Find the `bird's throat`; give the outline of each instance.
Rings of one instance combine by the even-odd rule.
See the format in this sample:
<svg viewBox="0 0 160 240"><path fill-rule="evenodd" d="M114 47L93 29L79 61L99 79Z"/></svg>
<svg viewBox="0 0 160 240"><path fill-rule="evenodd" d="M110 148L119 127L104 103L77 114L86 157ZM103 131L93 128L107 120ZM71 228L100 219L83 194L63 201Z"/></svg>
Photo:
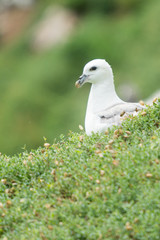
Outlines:
<svg viewBox="0 0 160 240"><path fill-rule="evenodd" d="M108 81L96 84L92 84L89 97L88 102L87 110L93 113L93 114L104 110L109 107L121 101L119 97L117 95L115 91L114 83L112 82L107 83L107 82Z"/></svg>

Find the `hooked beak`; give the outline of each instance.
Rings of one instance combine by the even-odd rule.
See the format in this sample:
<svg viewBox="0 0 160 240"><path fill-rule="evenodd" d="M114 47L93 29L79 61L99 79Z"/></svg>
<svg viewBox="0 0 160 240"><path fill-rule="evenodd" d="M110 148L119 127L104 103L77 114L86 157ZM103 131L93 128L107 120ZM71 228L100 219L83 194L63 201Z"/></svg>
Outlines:
<svg viewBox="0 0 160 240"><path fill-rule="evenodd" d="M75 86L78 88L80 88L85 82L88 76L84 74L79 77L78 81L76 81Z"/></svg>

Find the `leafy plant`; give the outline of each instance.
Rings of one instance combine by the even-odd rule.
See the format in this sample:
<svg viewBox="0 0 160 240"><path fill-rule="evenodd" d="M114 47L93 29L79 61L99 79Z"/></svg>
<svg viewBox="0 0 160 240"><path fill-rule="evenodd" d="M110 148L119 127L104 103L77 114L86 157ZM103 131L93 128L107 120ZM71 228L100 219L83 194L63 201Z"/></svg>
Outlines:
<svg viewBox="0 0 160 240"><path fill-rule="evenodd" d="M115 127L106 132L106 135L100 134L95 134L88 136L82 131L79 133L70 132L66 138L62 134L59 141L51 145L45 140L44 146L30 152L25 151L18 155L11 157L4 155L0 155L0 233L1 239L56 239L60 240L83 239L91 240L98 239L135 239L142 240L159 239L159 234L160 222L159 215L160 207L159 203L160 199L160 193L159 189L160 185L160 133L159 129L160 123L160 100L141 112L135 117L130 116L119 128Z"/></svg>

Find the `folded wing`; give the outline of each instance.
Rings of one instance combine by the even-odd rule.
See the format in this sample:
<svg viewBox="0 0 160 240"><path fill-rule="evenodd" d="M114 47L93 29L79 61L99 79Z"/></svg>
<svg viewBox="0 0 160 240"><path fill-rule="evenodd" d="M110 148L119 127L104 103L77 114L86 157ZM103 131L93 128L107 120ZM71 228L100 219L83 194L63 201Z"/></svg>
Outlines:
<svg viewBox="0 0 160 240"><path fill-rule="evenodd" d="M114 125L120 125L124 118L124 117L128 116L132 114L133 116L137 115L138 111L139 111L145 108L144 107L138 103L129 103L123 102L114 105L108 108L103 111L99 112L98 115L100 118L100 122L105 124L109 126L107 127Z"/></svg>

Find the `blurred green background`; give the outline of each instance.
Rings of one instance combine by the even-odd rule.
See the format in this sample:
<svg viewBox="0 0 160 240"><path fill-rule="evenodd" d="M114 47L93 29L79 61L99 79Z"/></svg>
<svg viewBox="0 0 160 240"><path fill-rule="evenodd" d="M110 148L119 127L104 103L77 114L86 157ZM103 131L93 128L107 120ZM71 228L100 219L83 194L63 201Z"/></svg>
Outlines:
<svg viewBox="0 0 160 240"><path fill-rule="evenodd" d="M95 58L104 58L110 63L113 69L117 91L124 100L136 101L149 97L152 93L160 88L160 0L60 0L47 1L17 0L0 0L0 152L8 154L12 154L20 152L24 146L29 150L43 144L43 137L44 135L51 144L60 134L67 134L68 130L79 131L78 124L84 124L84 120L87 100L90 86L86 84L82 89L75 89L74 84L77 79L82 72L83 66L89 61Z"/></svg>

